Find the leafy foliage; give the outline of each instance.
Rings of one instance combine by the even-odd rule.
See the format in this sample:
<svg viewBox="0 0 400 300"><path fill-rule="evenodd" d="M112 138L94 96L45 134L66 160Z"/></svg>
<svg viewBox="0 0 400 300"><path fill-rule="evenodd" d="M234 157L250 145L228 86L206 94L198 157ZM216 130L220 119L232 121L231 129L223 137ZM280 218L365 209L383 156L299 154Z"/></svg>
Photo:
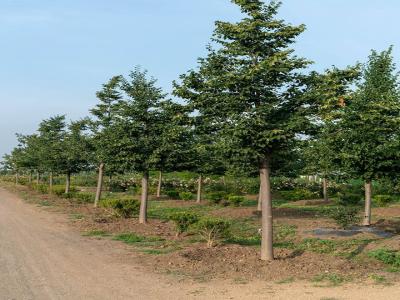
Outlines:
<svg viewBox="0 0 400 300"><path fill-rule="evenodd" d="M109 200L105 200L101 202L102 206L104 207L111 208L115 211L117 215L122 217L125 218L130 218L138 214L140 206L140 202L138 200L134 199L111 199Z"/></svg>
<svg viewBox="0 0 400 300"><path fill-rule="evenodd" d="M329 213L330 217L341 227L345 229L349 227L350 225L354 225L358 223L361 219L359 216L359 209L356 207L338 207L331 209Z"/></svg>
<svg viewBox="0 0 400 300"><path fill-rule="evenodd" d="M204 217L197 222L194 226L195 231L204 239L207 241L207 247L213 247L216 241L220 239L228 237L230 233L230 222L220 218Z"/></svg>
<svg viewBox="0 0 400 300"><path fill-rule="evenodd" d="M196 223L199 219L199 215L194 213L183 211L181 212L176 212L172 214L169 216L169 220L173 221L175 224L177 231L178 235L187 231L190 226Z"/></svg>

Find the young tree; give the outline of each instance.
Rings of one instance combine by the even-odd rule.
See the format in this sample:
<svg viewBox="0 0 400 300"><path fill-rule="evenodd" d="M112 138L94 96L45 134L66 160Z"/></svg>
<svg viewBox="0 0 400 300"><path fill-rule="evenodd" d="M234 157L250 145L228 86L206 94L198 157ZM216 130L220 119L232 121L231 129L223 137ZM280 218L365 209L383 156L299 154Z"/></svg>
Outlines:
<svg viewBox="0 0 400 300"><path fill-rule="evenodd" d="M315 133L311 136L309 140L303 143L305 164L304 170L309 174L318 174L322 177L323 187L323 196L325 201L328 201L328 178L340 169L340 161L339 157L340 149L336 148L337 136L334 125L341 119L341 112L350 95L351 86L360 75L359 65L341 70L335 67L321 74L314 72L310 75L307 91L305 96L312 99L314 115L313 120L315 127Z"/></svg>
<svg viewBox="0 0 400 300"><path fill-rule="evenodd" d="M362 178L365 182L365 212L363 224L367 226L371 225L371 211L372 181L377 178L385 176L393 176L393 171L400 163L400 141L399 137L400 115L400 100L398 76L392 55L392 47L380 53L373 50L362 72L363 79L353 97L345 106L341 120L337 125L340 136L342 158L345 166L349 173Z"/></svg>
<svg viewBox="0 0 400 300"><path fill-rule="evenodd" d="M300 73L310 62L293 55L293 50L289 47L304 30L305 26L292 26L275 17L281 2L271 1L267 4L258 0L233 0L240 8L245 17L237 23L217 22L213 40L219 46L215 49L209 47L208 57L199 60L200 68L181 77L181 84L175 84L175 94L188 100L195 109L210 122L220 126L226 148L231 156L244 157L252 161L252 165L259 170L261 186L262 206L262 235L261 260L273 260L273 229L272 206L270 177L271 171L271 163L276 155L287 149L290 144L307 126L306 109L301 96L304 76Z"/></svg>
<svg viewBox="0 0 400 300"><path fill-rule="evenodd" d="M165 125L162 118L161 103L164 100L165 96L161 89L156 86L156 80L152 78L148 80L146 71L141 71L138 67L130 74L129 79L122 78L121 88L127 98L120 102L118 113L115 123L112 125L112 129L115 133L112 138L116 155L114 157L115 162L126 170L130 170L142 173L142 190L139 222L143 224L147 222L147 210L148 192L149 170L156 168L159 160L157 151L160 146L163 129Z"/></svg>
<svg viewBox="0 0 400 300"><path fill-rule="evenodd" d="M193 133L191 129L191 125L190 118L188 114L188 108L178 103L176 103L170 100L165 100L160 103L160 122L162 122L160 138L158 146L154 152L155 162L155 166L159 171L159 175L157 191L157 197L161 197L162 172L187 170L190 166L190 159L192 155Z"/></svg>
<svg viewBox="0 0 400 300"><path fill-rule="evenodd" d="M71 174L77 173L86 169L89 167L89 154L92 150L90 141L88 136L86 133L88 125L88 120L79 120L81 121L72 122L69 126L64 139L62 143L62 148L60 164L60 171L66 174L66 180L65 193L69 193L71 184Z"/></svg>
<svg viewBox="0 0 400 300"><path fill-rule="evenodd" d="M40 165L42 169L49 172L49 182L50 192L52 191L53 183L53 176L55 172L61 171L63 160L63 150L64 152L63 144L65 140L66 132L65 116L62 115L58 115L42 121L39 126L37 138L32 140L32 147L31 152L35 152L33 157Z"/></svg>
<svg viewBox="0 0 400 300"><path fill-rule="evenodd" d="M92 160L98 165L98 181L94 206L97 207L99 200L100 202L103 182L103 178L106 166L111 173L113 168L112 169L113 156L111 156L113 145L108 142L112 140L109 136L115 133L110 128L112 125L118 109L118 105L122 97L119 89L121 81L121 76L115 76L105 84L103 86L102 90L96 93L99 103L91 110L91 114L96 118L92 123L92 131L93 133L92 140L94 151Z"/></svg>

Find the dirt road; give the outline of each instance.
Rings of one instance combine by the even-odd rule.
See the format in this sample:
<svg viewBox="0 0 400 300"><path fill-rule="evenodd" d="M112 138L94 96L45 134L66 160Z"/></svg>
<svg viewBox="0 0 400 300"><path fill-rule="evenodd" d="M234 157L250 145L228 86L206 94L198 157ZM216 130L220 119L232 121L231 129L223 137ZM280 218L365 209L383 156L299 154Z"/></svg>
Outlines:
<svg viewBox="0 0 400 300"><path fill-rule="evenodd" d="M36 299L40 300L53 299L196 299L350 299L400 299L400 286L387 287L367 286L347 286L330 289L313 287L306 283L298 283L287 285L276 285L264 282L255 282L244 285L230 282L192 283L188 281L180 282L175 278L147 272L145 267L132 260L133 253L118 243L106 240L97 240L83 237L68 225L68 219L62 215L48 212L25 203L16 196L0 188L0 299Z"/></svg>

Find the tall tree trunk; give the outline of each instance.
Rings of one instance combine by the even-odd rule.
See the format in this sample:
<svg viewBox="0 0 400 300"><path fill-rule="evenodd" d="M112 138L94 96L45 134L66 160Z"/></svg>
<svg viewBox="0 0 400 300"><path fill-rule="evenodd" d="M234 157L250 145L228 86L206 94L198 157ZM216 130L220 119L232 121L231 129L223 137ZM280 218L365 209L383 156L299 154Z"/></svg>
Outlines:
<svg viewBox="0 0 400 300"><path fill-rule="evenodd" d="M95 198L94 207L97 207L98 205L99 200L100 202L101 197L103 182L104 167L104 163L100 163L99 167L98 178L96 194Z"/></svg>
<svg viewBox="0 0 400 300"><path fill-rule="evenodd" d="M272 204L271 190L270 173L271 173L270 166L270 157L265 157L262 161L260 167L261 196L262 200L262 231L261 254L261 260L267 261L271 261L274 259L273 242L273 227Z"/></svg>
<svg viewBox="0 0 400 300"><path fill-rule="evenodd" d="M261 195L262 191L261 184L260 182L260 187L258 197L258 202L257 211L260 212L262 211L262 199Z"/></svg>
<svg viewBox="0 0 400 300"><path fill-rule="evenodd" d="M328 202L329 201L328 192L328 181L326 177L324 177L323 180L323 197L325 202Z"/></svg>
<svg viewBox="0 0 400 300"><path fill-rule="evenodd" d="M66 194L70 192L71 180L71 174L68 172L66 175L66 179L65 192Z"/></svg>
<svg viewBox="0 0 400 300"><path fill-rule="evenodd" d="M53 171L51 171L49 175L49 193L52 194L53 190Z"/></svg>
<svg viewBox="0 0 400 300"><path fill-rule="evenodd" d="M141 224L145 224L147 221L147 211L148 191L148 184L149 176L148 171L146 171L143 173L142 180L142 186L141 201L139 219L139 223Z"/></svg>
<svg viewBox="0 0 400 300"><path fill-rule="evenodd" d="M36 176L36 182L38 186L40 183L40 173L38 170Z"/></svg>
<svg viewBox="0 0 400 300"><path fill-rule="evenodd" d="M33 183L32 182L33 177L33 173L31 170L29 174L29 178L28 181L29 179L29 184Z"/></svg>
<svg viewBox="0 0 400 300"><path fill-rule="evenodd" d="M162 170L161 172L160 170L159 175L157 190L157 198L160 198L161 196L162 179Z"/></svg>
<svg viewBox="0 0 400 300"><path fill-rule="evenodd" d="M371 224L371 213L372 195L372 186L371 181L366 181L365 184L365 212L363 224L365 226L370 226Z"/></svg>
<svg viewBox="0 0 400 300"><path fill-rule="evenodd" d="M15 184L18 185L19 181L19 175L17 171L15 174Z"/></svg>
<svg viewBox="0 0 400 300"><path fill-rule="evenodd" d="M202 181L203 183L202 175L199 175L198 181L197 194L197 198L196 203L201 203L202 199Z"/></svg>

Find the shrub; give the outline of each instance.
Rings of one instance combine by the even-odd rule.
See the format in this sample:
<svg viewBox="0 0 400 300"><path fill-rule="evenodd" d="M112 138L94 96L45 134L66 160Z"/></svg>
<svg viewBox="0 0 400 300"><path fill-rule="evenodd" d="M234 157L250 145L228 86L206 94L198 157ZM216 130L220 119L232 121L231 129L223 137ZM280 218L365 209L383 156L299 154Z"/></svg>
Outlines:
<svg viewBox="0 0 400 300"><path fill-rule="evenodd" d="M40 185L35 185L35 190L42 194L47 194L48 192L48 186L44 184L38 184Z"/></svg>
<svg viewBox="0 0 400 300"><path fill-rule="evenodd" d="M167 196L172 199L179 199L179 195L180 196L178 191L174 190L167 190L166 193Z"/></svg>
<svg viewBox="0 0 400 300"><path fill-rule="evenodd" d="M188 201L193 199L193 194L190 192L180 192L179 194L179 198L183 200Z"/></svg>
<svg viewBox="0 0 400 300"><path fill-rule="evenodd" d="M65 186L63 185L54 185L52 188L52 193L62 198L65 193ZM70 187L70 194L77 192L77 188L75 187ZM64 197L67 198L69 197Z"/></svg>
<svg viewBox="0 0 400 300"><path fill-rule="evenodd" d="M377 195L373 197L373 201L379 206L386 206L392 202L393 200L392 196L388 195Z"/></svg>
<svg viewBox="0 0 400 300"><path fill-rule="evenodd" d="M177 232L177 236L182 233L187 231L189 227L190 226L198 222L199 218L200 217L196 214L191 212L176 212L172 214L167 218L175 223L176 228Z"/></svg>
<svg viewBox="0 0 400 300"><path fill-rule="evenodd" d="M236 207L237 207L241 206L244 202L245 201L245 197L241 196L232 196L234 195L228 197L228 199L229 204L230 204Z"/></svg>
<svg viewBox="0 0 400 300"><path fill-rule="evenodd" d="M138 214L140 207L140 203L138 200L134 199L112 199L110 200L106 200L101 202L102 206L105 207L112 208L116 213L119 217L128 218L130 218Z"/></svg>
<svg viewBox="0 0 400 300"><path fill-rule="evenodd" d="M336 223L336 224L345 229L349 227L351 225L353 225L357 223L361 220L359 216L358 217L359 209L355 207L336 207L338 208L333 208L330 210L329 215Z"/></svg>
<svg viewBox="0 0 400 300"><path fill-rule="evenodd" d="M118 180L113 180L108 183L109 191L114 192L125 192L127 190L127 186L126 186L125 182L122 182Z"/></svg>
<svg viewBox="0 0 400 300"><path fill-rule="evenodd" d="M354 206L359 204L362 198L359 194L351 193L339 193L338 196L338 204L342 206Z"/></svg>
<svg viewBox="0 0 400 300"><path fill-rule="evenodd" d="M285 200L289 201L304 200L314 199L319 197L320 196L319 193L310 191L305 189L300 189L302 190L282 191L279 192L279 193L281 197Z"/></svg>
<svg viewBox="0 0 400 300"><path fill-rule="evenodd" d="M94 201L95 197L96 196L92 193L86 192L78 192L73 194L73 198L78 200L79 203L90 203Z"/></svg>
<svg viewBox="0 0 400 300"><path fill-rule="evenodd" d="M227 198L227 193L222 191L218 191L220 192L216 192L210 193L206 196L209 201L213 204L217 204L221 202L223 200Z"/></svg>
<svg viewBox="0 0 400 300"><path fill-rule="evenodd" d="M230 233L230 226L231 224L227 221L223 219L207 217L199 220L194 226L195 230L201 237L207 241L207 247L212 247L218 239L229 237Z"/></svg>

